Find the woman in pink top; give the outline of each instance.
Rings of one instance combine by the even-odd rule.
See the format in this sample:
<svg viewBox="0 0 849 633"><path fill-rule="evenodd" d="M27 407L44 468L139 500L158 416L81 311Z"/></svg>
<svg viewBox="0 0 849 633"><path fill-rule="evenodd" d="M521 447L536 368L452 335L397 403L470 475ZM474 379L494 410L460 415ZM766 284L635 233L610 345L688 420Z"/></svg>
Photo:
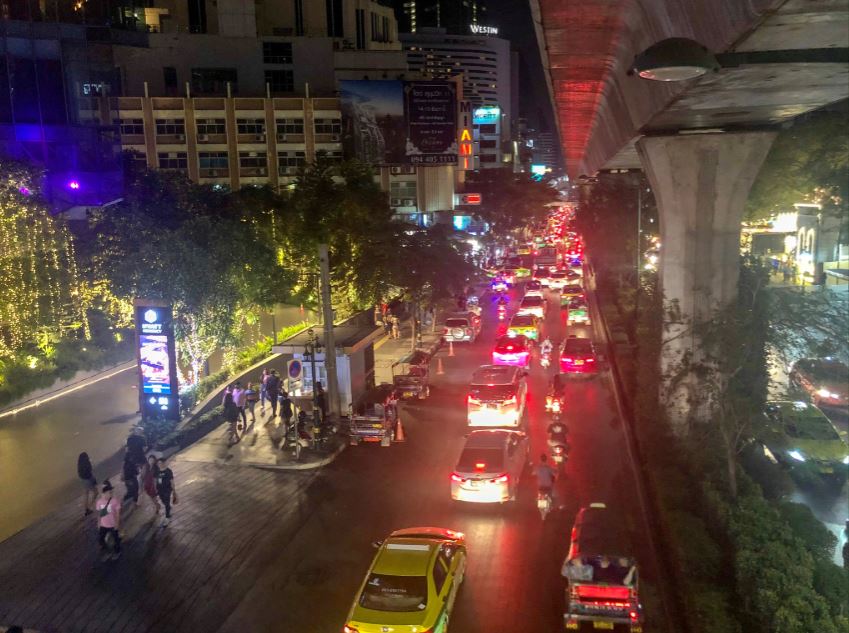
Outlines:
<svg viewBox="0 0 849 633"><path fill-rule="evenodd" d="M101 494L96 503L96 509L98 518L99 532L99 541L102 551L108 550L106 542L107 536L111 534L113 541L113 551L112 558L117 559L121 554L120 524L121 502L120 498L113 497L113 487L110 481L106 480L103 485Z"/></svg>

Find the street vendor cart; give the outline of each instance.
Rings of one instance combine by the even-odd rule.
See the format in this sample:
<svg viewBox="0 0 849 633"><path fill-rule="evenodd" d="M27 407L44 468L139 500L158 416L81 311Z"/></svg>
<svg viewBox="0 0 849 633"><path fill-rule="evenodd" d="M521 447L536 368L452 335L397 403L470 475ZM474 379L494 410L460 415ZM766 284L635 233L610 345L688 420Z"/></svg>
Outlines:
<svg viewBox="0 0 849 633"><path fill-rule="evenodd" d="M383 383L370 389L353 409L350 421L349 441L350 445L357 445L362 442L379 442L381 446L389 446L394 439L395 427L397 416L397 401L395 397L395 388L393 384Z"/></svg>

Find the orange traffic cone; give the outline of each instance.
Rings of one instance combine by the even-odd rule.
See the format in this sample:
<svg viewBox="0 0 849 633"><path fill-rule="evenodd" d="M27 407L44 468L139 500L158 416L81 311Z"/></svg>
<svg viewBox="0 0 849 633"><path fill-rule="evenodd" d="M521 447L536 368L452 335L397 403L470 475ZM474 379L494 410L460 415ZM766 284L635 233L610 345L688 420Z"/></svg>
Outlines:
<svg viewBox="0 0 849 633"><path fill-rule="evenodd" d="M437 375L444 375L444 371L443 367L442 358L438 356L437 369Z"/></svg>
<svg viewBox="0 0 849 633"><path fill-rule="evenodd" d="M403 428L400 416L399 415L396 421L395 429L394 442L405 442L406 440L405 434Z"/></svg>
<svg viewBox="0 0 849 633"><path fill-rule="evenodd" d="M456 354L454 354L453 345L453 341L449 341L449 353L448 355L452 357Z"/></svg>

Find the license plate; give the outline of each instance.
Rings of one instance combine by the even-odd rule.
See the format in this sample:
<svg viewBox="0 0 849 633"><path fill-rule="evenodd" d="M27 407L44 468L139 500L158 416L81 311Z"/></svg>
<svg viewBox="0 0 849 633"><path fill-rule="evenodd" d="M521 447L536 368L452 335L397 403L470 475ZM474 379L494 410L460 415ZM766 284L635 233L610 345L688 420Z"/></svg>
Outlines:
<svg viewBox="0 0 849 633"><path fill-rule="evenodd" d="M414 392L410 391L405 391L403 395L405 396L403 397L412 397L414 394Z"/></svg>
<svg viewBox="0 0 849 633"><path fill-rule="evenodd" d="M584 361L582 360L576 360L575 363L576 366L580 366L584 365Z"/></svg>
<svg viewBox="0 0 849 633"><path fill-rule="evenodd" d="M594 622L593 627L594 629L607 630L614 630L614 624L609 622Z"/></svg>

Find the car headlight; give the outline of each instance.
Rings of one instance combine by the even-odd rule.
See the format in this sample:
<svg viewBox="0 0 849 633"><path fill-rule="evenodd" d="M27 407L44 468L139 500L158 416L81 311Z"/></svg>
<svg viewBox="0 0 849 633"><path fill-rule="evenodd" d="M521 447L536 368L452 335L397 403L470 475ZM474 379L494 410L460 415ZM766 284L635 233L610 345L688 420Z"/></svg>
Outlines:
<svg viewBox="0 0 849 633"><path fill-rule="evenodd" d="M797 450L793 450L788 452L789 456L798 461L802 462L806 461L806 460L805 456L798 451Z"/></svg>
<svg viewBox="0 0 849 633"><path fill-rule="evenodd" d="M832 393L826 389L822 388L815 393L822 398L836 398L837 394Z"/></svg>

